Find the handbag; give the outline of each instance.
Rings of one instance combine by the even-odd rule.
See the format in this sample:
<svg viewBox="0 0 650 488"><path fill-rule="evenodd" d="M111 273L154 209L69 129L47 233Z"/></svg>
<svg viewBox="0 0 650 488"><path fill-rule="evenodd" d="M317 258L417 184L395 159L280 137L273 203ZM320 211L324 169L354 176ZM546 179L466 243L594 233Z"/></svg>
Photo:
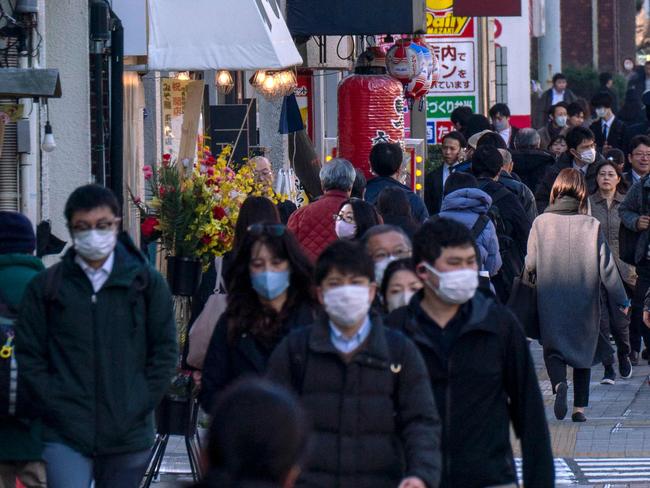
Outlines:
<svg viewBox="0 0 650 488"><path fill-rule="evenodd" d="M525 268L520 276L514 278L512 290L507 305L518 319L523 327L527 337L538 340L541 338L537 302L536 277L536 273L527 271Z"/></svg>
<svg viewBox="0 0 650 488"><path fill-rule="evenodd" d="M215 260L216 278L214 291L208 298L202 310L194 322L189 332L188 337L189 347L186 362L191 366L200 370L202 369L205 358L214 330L219 319L226 309L227 305L227 298L226 289L222 274L223 266L223 258L218 256Z"/></svg>

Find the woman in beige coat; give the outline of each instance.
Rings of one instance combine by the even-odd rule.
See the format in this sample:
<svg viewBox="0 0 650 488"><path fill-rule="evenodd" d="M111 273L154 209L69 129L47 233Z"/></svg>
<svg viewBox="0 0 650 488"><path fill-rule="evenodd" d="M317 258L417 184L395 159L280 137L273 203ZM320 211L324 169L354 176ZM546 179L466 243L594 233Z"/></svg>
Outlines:
<svg viewBox="0 0 650 488"><path fill-rule="evenodd" d="M583 174L578 170L568 168L561 171L552 187L549 208L535 220L529 237L526 270L537 273L537 295L541 337L540 342L543 346L545 364L556 396L554 412L558 419L563 419L567 413L567 365L573 367L574 405L572 418L574 422L585 422L584 408L588 406L591 366L602 359L596 355L600 328L600 288L602 283L607 292L610 307L619 308L627 313L628 301L616 264L603 234L599 221L587 214L587 191ZM604 354L611 354L611 348Z"/></svg>

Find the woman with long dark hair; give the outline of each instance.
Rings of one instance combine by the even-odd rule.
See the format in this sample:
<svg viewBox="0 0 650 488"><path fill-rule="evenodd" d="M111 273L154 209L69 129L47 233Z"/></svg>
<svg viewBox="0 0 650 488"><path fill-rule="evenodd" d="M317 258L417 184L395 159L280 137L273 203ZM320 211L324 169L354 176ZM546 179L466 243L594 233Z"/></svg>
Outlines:
<svg viewBox="0 0 650 488"><path fill-rule="evenodd" d="M242 239L231 269L231 279L228 288L228 306L215 328L205 359L203 373L203 384L200 400L204 410L210 411L219 393L234 380L244 375L264 375L269 356L280 340L293 328L310 324L314 320L317 306L312 279L312 268L294 236L282 224L265 222L251 225Z"/></svg>
<svg viewBox="0 0 650 488"><path fill-rule="evenodd" d="M413 217L410 204L407 196L405 192L399 188L393 187L386 187L379 195L377 202L377 209L385 224L394 225L402 228L411 240L420 226Z"/></svg>
<svg viewBox="0 0 650 488"><path fill-rule="evenodd" d="M584 408L588 406L591 366L611 352L611 345L608 351L598 351L600 328L600 291L602 285L607 292L609 308L627 311L629 304L614 258L606 242L600 222L587 214L587 188L582 171L566 167L560 172L551 190L549 208L534 221L528 242L528 252L525 263L527 271L536 273L537 298L541 340L546 368L556 396L554 410L557 419L563 419L567 413L567 366L573 367L574 405L572 421L585 422Z"/></svg>
<svg viewBox="0 0 650 488"><path fill-rule="evenodd" d="M358 198L350 198L342 203L337 214L333 216L335 223L335 231L339 239L351 239L358 240L364 235L367 230L374 226L382 224L382 220L376 209L373 205Z"/></svg>

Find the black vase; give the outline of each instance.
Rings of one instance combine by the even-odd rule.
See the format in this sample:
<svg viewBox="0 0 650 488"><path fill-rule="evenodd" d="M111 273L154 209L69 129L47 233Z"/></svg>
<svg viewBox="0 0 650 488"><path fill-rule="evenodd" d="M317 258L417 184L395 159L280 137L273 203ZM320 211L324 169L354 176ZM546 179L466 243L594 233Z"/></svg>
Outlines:
<svg viewBox="0 0 650 488"><path fill-rule="evenodd" d="M173 295L186 296L192 296L198 289L201 279L202 264L200 260L195 258L172 256L167 257L167 280Z"/></svg>

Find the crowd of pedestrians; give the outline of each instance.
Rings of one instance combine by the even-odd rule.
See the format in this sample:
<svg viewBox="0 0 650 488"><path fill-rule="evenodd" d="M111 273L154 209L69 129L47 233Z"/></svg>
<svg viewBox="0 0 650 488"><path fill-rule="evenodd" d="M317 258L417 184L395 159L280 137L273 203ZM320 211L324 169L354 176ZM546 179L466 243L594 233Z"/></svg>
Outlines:
<svg viewBox="0 0 650 488"><path fill-rule="evenodd" d="M203 478L196 487L484 488L518 486L510 427L521 442L525 487L554 487L554 467L548 425L527 336L539 339L554 395L554 414L560 421L568 415L567 367L573 368L573 422L587 422L592 365L604 364L604 385L631 377L633 367L648 358L650 311L650 139L630 110L631 100L642 100L633 79L620 110L632 118L623 120L607 74L601 77L602 89L584 106L559 73L539 101L544 113L534 121L536 128L514 126L508 105L496 103L485 117L462 106L451 115L455 130L442 137L442 164L425 175L423 196L401 183L404 155L399 144L376 143L368 158L374 177L368 180L345 159L333 159L320 168L322 196L299 208L250 195L241 207L232 250L209 266L192 301L190 328L201 319L213 292L227 297L222 311L210 319L214 327L194 376L199 405L211 416ZM191 370L186 351L178 351L172 297L163 279L120 229L120 207L114 195L102 186L86 185L72 192L64 210L72 244L60 262L47 269L33 255L36 240L30 222L18 213L0 212L0 319L15 332L8 346L16 350L11 372L18 385L0 404L0 437L15 439L0 446L0 487L14 487L17 478L27 487L106 488L137 487L150 461L154 411L166 392L175 366ZM518 283L525 278L535 284L538 336L512 312ZM250 162L258 180L273 185L270 161L257 157Z"/></svg>

